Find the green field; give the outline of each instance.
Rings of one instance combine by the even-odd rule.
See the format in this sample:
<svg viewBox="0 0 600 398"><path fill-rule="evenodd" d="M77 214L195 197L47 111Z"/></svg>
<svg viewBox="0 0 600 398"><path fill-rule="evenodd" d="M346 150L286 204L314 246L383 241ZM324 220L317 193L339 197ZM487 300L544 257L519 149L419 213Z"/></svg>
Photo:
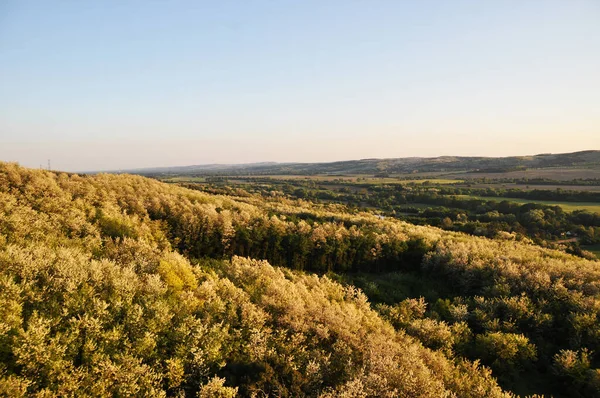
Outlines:
<svg viewBox="0 0 600 398"><path fill-rule="evenodd" d="M594 245L588 245L582 246L583 249L591 252L595 254L598 259L600 259L600 244L596 244Z"/></svg>
<svg viewBox="0 0 600 398"><path fill-rule="evenodd" d="M177 176L175 177L164 178L160 180L166 182L206 182L206 178L204 177L197 177L181 176Z"/></svg>
<svg viewBox="0 0 600 398"><path fill-rule="evenodd" d="M261 177L279 180L311 180L319 182L329 182L342 181L347 183L376 184L408 184L412 183L417 184L422 184L426 182L432 184L451 184L464 182L464 180L456 179L432 178L414 179L404 179L393 177L376 177L372 175L358 175L313 175L309 176L301 175L273 175L261 176Z"/></svg>
<svg viewBox="0 0 600 398"><path fill-rule="evenodd" d="M422 184L426 182L432 184L443 184L441 185L448 184L463 183L464 181L465 180L454 179L450 179L432 178L434 179L405 180L397 181L400 183L411 183Z"/></svg>
<svg viewBox="0 0 600 398"><path fill-rule="evenodd" d="M372 175L360 175L313 175L309 176L303 175L267 175L245 176L222 176L232 183L246 183L253 179L260 178L287 181L304 181L327 182L342 182L347 183L370 184L376 185L381 184L422 184L424 183L442 185L447 184L461 183L465 180L455 179L433 178L413 179L404 179L393 177L375 177ZM206 182L207 177L178 176L161 179L162 181L169 182Z"/></svg>
<svg viewBox="0 0 600 398"><path fill-rule="evenodd" d="M551 206L559 206L566 211L587 210L587 211L600 213L600 203L590 202L560 202L554 201L534 200L517 198L503 197L492 197L469 195L457 195L458 197L465 198L470 198L482 200L495 201L499 202L502 201L507 201L519 203L534 203L543 204Z"/></svg>
<svg viewBox="0 0 600 398"><path fill-rule="evenodd" d="M490 188L494 189L498 188L507 189L517 189L522 191L541 190L548 190L555 191L559 189L563 191L577 191L596 192L600 192L600 185L567 185L553 184L539 185L531 184L531 185L511 183L482 183L472 184L467 180L464 186L472 188Z"/></svg>

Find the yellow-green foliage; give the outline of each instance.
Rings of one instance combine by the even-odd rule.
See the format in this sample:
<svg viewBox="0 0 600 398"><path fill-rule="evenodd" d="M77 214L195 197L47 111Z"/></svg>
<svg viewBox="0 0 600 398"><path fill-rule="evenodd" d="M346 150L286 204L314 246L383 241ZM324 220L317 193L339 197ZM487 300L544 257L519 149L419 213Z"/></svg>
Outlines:
<svg viewBox="0 0 600 398"><path fill-rule="evenodd" d="M233 398L237 396L238 388L228 387L224 386L225 379L223 378L214 377L207 382L207 384L203 385L198 393L198 398Z"/></svg>
<svg viewBox="0 0 600 398"><path fill-rule="evenodd" d="M169 288L175 291L180 291L184 289L194 290L198 285L196 277L183 257L174 253L167 253L159 262L158 269L158 273Z"/></svg>
<svg viewBox="0 0 600 398"><path fill-rule="evenodd" d="M259 219L283 231L299 228L320 241L322 231L317 227L287 223L255 205L184 190L139 177L102 175L86 177L29 170L10 164L0 164L0 308L0 396L196 396L200 397L267 396L325 396L506 397L487 370L469 362L453 362L440 352L431 351L382 319L359 290L341 285L325 277L299 274L273 267L266 262L239 257L194 267L187 258L172 249L188 239L184 246L221 244L224 249L233 244L234 224L249 228ZM324 224L324 233L358 234L359 230Z"/></svg>
<svg viewBox="0 0 600 398"><path fill-rule="evenodd" d="M497 332L489 332L476 337L476 344L482 358L492 358L494 367L506 367L510 369L519 370L519 365L536 358L536 347L530 343L526 337L520 334Z"/></svg>
<svg viewBox="0 0 600 398"><path fill-rule="evenodd" d="M592 351L600 348L598 326L600 279L599 263L513 241L492 241L347 211L341 206L316 206L306 202L276 198L269 203L257 197L235 198L209 195L135 176L119 175L78 176L21 168L13 164L0 164L0 396L259 396L506 397L489 370L456 354L457 345L483 349L482 361L494 367L505 362L516 368L534 362L542 346L533 341L552 335L551 325L558 325L561 334L543 346L549 363L556 353L554 369L568 383L589 396L596 394L597 373ZM356 288L341 285L330 278L274 267L270 263L303 270L406 270L442 278L468 297L440 303L448 318L429 317L427 304L415 299L393 306L373 310L365 295ZM569 354L558 353L569 348L589 356L584 378L569 363ZM214 260L189 260L205 256Z"/></svg>

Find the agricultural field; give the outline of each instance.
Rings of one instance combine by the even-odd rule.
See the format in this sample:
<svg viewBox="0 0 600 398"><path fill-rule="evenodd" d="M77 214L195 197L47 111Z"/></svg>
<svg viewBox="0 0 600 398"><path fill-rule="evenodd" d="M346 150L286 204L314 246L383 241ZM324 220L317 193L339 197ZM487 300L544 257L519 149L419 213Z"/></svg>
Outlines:
<svg viewBox="0 0 600 398"><path fill-rule="evenodd" d="M188 176L182 175L160 178L161 181L174 183L185 182L206 182L211 179L220 178L225 179L229 183L234 183L242 184L251 182L257 179L265 181L312 181L322 183L333 183L337 182L349 184L353 183L358 184L383 185L384 184L419 184L438 185L457 184L465 182L461 179L439 178L432 177L428 178L424 176L417 178L405 176L391 177L378 177L371 175L312 175L308 176L304 175L267 175L244 177L235 175L214 177L206 176Z"/></svg>
<svg viewBox="0 0 600 398"><path fill-rule="evenodd" d="M529 179L544 178L548 178L563 181L568 181L576 179L600 179L600 168L581 168L559 167L547 167L549 168L532 169L504 172L478 172L458 173L454 175L457 178L466 179L485 178L492 179L513 178L518 179L525 178Z"/></svg>
<svg viewBox="0 0 600 398"><path fill-rule="evenodd" d="M205 177L184 176L175 176L173 177L163 178L162 181L171 183L192 182L206 182L207 178Z"/></svg>
<svg viewBox="0 0 600 398"><path fill-rule="evenodd" d="M588 202L564 202L550 201L526 199L506 197L495 197L468 195L457 195L462 198L469 198L482 200L499 202L506 201L523 204L530 203L535 203L550 206L560 206L563 210L571 212L573 211L582 210L592 212L600 213L600 203Z"/></svg>
<svg viewBox="0 0 600 398"><path fill-rule="evenodd" d="M342 176L334 175L297 176L281 175L274 175L270 176L262 176L265 178L277 180L300 180L320 182L341 182L363 184L381 185L384 184L422 184L441 185L462 183L464 180L457 179L437 178L418 178L420 179L403 177L376 177L372 175L362 175Z"/></svg>
<svg viewBox="0 0 600 398"><path fill-rule="evenodd" d="M552 184L527 184L505 183L501 182L493 183L472 183L468 180L465 180L465 182L459 186L484 189L489 188L516 189L524 191L541 190L548 190L552 191L561 190L597 192L600 192L600 185L574 185Z"/></svg>

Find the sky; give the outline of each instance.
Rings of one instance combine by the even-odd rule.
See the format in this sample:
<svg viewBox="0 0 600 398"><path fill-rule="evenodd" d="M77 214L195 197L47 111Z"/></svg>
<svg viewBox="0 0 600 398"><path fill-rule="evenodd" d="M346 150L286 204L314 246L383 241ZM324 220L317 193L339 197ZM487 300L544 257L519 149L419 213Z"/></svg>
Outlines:
<svg viewBox="0 0 600 398"><path fill-rule="evenodd" d="M368 0L129 1L5 0L0 2L0 161L15 161L27 167L46 167L49 158L53 169L81 171L218 163L281 162L317 162L354 159L452 155L504 156L600 149L600 0L401 1Z"/></svg>

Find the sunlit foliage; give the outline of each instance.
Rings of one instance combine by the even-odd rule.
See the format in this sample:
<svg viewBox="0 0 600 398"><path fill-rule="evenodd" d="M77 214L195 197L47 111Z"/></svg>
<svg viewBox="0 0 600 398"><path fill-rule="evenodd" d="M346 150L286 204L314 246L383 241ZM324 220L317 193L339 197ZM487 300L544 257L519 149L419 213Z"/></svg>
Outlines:
<svg viewBox="0 0 600 398"><path fill-rule="evenodd" d="M235 198L211 195L132 176L82 176L25 169L13 164L0 164L0 395L17 396L306 396L499 397L511 395L501 390L491 372L505 377L543 362L574 393L590 396L598 393L598 373L594 355L600 348L598 321L600 281L599 263L513 241L493 241L361 214L350 214L341 206L316 206L307 202L275 198L269 202L256 197ZM330 271L409 272L421 278L444 278L452 296L431 304L415 297L395 304L372 306L366 295L353 286L340 284L324 274Z"/></svg>

